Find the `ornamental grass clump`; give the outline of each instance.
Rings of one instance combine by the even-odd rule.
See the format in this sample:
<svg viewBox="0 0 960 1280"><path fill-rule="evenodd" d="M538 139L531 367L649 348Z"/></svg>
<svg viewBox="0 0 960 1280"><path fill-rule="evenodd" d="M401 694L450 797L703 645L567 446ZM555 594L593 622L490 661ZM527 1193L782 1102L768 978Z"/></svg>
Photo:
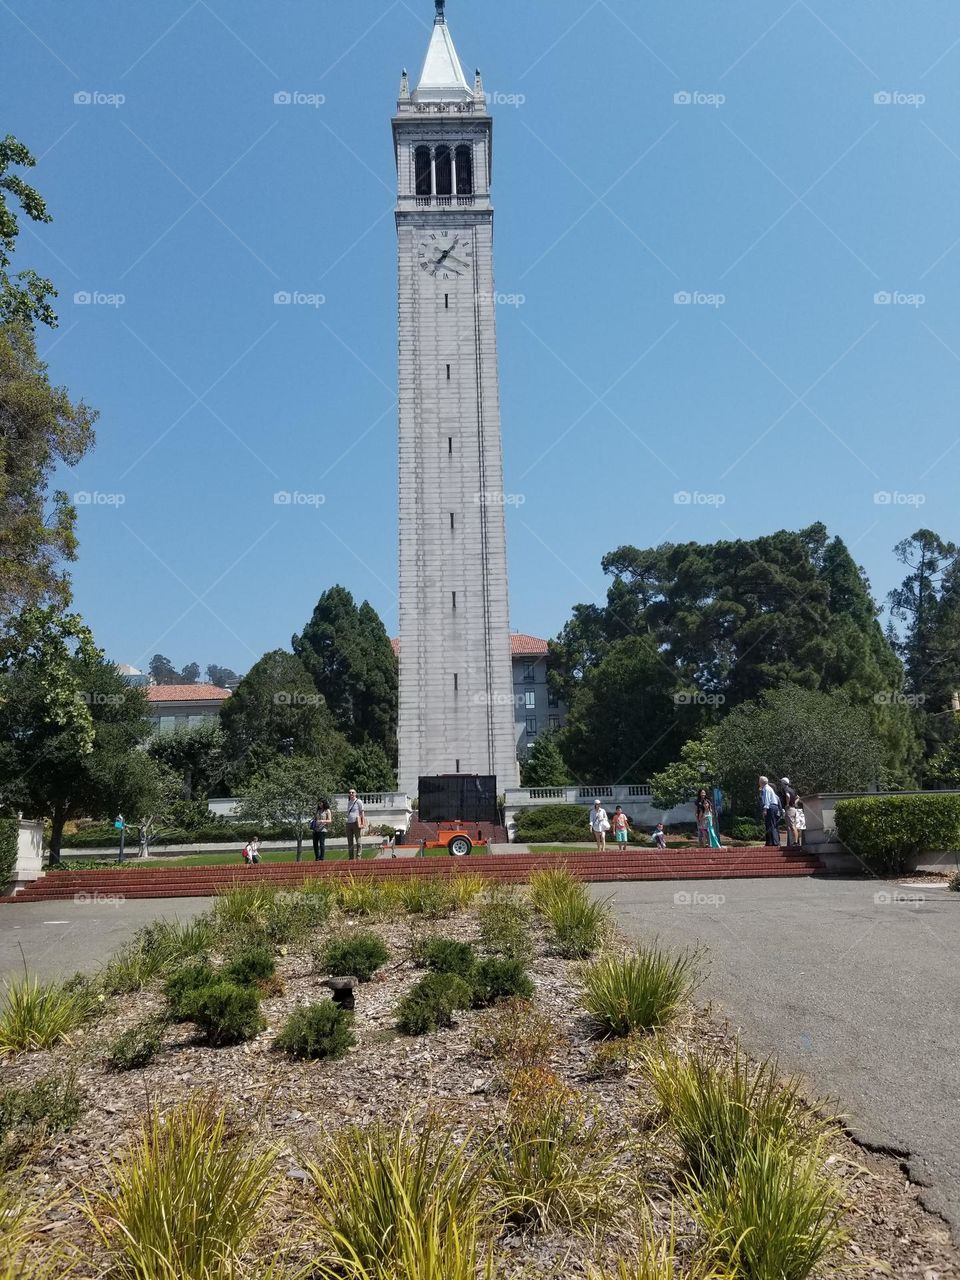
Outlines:
<svg viewBox="0 0 960 1280"><path fill-rule="evenodd" d="M261 1228L265 1202L275 1187L275 1150L257 1150L250 1137L208 1099L194 1099L165 1114L152 1110L131 1146L107 1165L107 1187L87 1199L86 1212L97 1238L109 1256L110 1275L122 1280L235 1280L239 1261Z"/></svg>
<svg viewBox="0 0 960 1280"><path fill-rule="evenodd" d="M474 1280L480 1258L479 1243L490 1226L484 1186L488 1154L475 1148L469 1134L461 1140L435 1119L418 1128L410 1118L395 1126L349 1127L337 1133L315 1157L303 1161L315 1197L311 1207L317 1230L318 1244L327 1254L318 1276L367 1280Z"/></svg>
<svg viewBox="0 0 960 1280"><path fill-rule="evenodd" d="M672 954L655 945L641 946L624 955L607 954L585 968L582 976L585 989L584 1004L602 1036L624 1037L636 1032L653 1030L666 1025L689 998L697 982L699 959L698 953L687 951Z"/></svg>
<svg viewBox="0 0 960 1280"><path fill-rule="evenodd" d="M443 919L455 914L461 907L461 895L454 877L420 877L397 881L390 886L391 895L401 910L409 914L420 915L428 919Z"/></svg>
<svg viewBox="0 0 960 1280"><path fill-rule="evenodd" d="M455 1012L472 1008L474 994L472 984L458 975L446 973L430 973L417 983L400 1002L397 1011L397 1028L402 1034L413 1035L427 1034L453 1025Z"/></svg>
<svg viewBox="0 0 960 1280"><path fill-rule="evenodd" d="M559 1026L540 1012L526 999L508 999L490 1009L479 1019L471 1040L473 1049L483 1057L501 1061L508 1070L527 1069L546 1065L569 1046Z"/></svg>
<svg viewBox="0 0 960 1280"><path fill-rule="evenodd" d="M69 989L56 982L42 983L37 979L25 976L6 983L4 1002L0 1009L0 1056L47 1049L61 1043L70 1043L73 1034L94 1010L90 990L75 987Z"/></svg>
<svg viewBox="0 0 960 1280"><path fill-rule="evenodd" d="M348 875L335 882L334 890L336 905L347 915L370 916L384 913L388 908L389 904L382 884L371 878Z"/></svg>
<svg viewBox="0 0 960 1280"><path fill-rule="evenodd" d="M566 869L558 868L544 870L533 873L530 878L530 900L535 910L546 916L554 905L571 894L577 892L579 883Z"/></svg>
<svg viewBox="0 0 960 1280"><path fill-rule="evenodd" d="M502 1207L510 1221L532 1230L577 1230L597 1224L615 1213L622 1196L615 1169L616 1146L599 1110L547 1069L535 1068L515 1074L506 1115L494 1136L491 1178L501 1199Z"/></svg>
<svg viewBox="0 0 960 1280"><path fill-rule="evenodd" d="M331 940L315 956L316 967L319 971L331 976L351 976L363 983L369 982L373 976L389 959L389 951L379 934L368 931L357 931Z"/></svg>
<svg viewBox="0 0 960 1280"><path fill-rule="evenodd" d="M534 949L530 928L531 910L527 901L515 889L496 886L488 892L478 909L478 918L481 946L488 953L526 962L532 958Z"/></svg>
<svg viewBox="0 0 960 1280"><path fill-rule="evenodd" d="M610 932L609 900L595 901L590 898L584 886L579 882L573 882L572 887L547 900L544 909L544 915L550 927L554 949L562 958L581 959L588 957L601 947Z"/></svg>
<svg viewBox="0 0 960 1280"><path fill-rule="evenodd" d="M341 1059L355 1043L352 1012L342 1009L331 1000L296 1008L292 1011L274 1041L273 1047L295 1058L306 1059Z"/></svg>

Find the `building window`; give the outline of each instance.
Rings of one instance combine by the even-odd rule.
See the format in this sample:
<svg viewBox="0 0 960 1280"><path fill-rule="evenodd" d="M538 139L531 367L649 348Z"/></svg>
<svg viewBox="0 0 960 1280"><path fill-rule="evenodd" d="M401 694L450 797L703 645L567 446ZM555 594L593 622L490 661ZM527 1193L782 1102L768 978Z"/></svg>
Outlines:
<svg viewBox="0 0 960 1280"><path fill-rule="evenodd" d="M455 763L455 771L458 775L460 772L460 759L458 758Z"/></svg>
<svg viewBox="0 0 960 1280"><path fill-rule="evenodd" d="M528 710L536 710L536 695L535 691L529 690L525 694L525 708Z"/></svg>
<svg viewBox="0 0 960 1280"><path fill-rule="evenodd" d="M430 148L426 146L420 146L416 148L414 157L416 196L428 196L432 195L431 158Z"/></svg>
<svg viewBox="0 0 960 1280"><path fill-rule="evenodd" d="M528 716L526 719L526 733L527 737L534 737L537 733L537 720L535 716Z"/></svg>
<svg viewBox="0 0 960 1280"><path fill-rule="evenodd" d="M473 195L473 160L471 147L467 145L462 145L457 147L455 155L456 163L456 187L458 195Z"/></svg>
<svg viewBox="0 0 960 1280"><path fill-rule="evenodd" d="M552 689L548 688L548 705L551 707L559 707L559 699L556 693Z"/></svg>
<svg viewBox="0 0 960 1280"><path fill-rule="evenodd" d="M447 363L446 368L446 377L447 381L451 381L451 365Z"/></svg>
<svg viewBox="0 0 960 1280"><path fill-rule="evenodd" d="M558 730L560 727L560 717L555 714L549 716L549 727L551 731Z"/></svg>
<svg viewBox="0 0 960 1280"><path fill-rule="evenodd" d="M449 294L445 294L445 309L449 309Z"/></svg>
<svg viewBox="0 0 960 1280"><path fill-rule="evenodd" d="M450 528L452 532L455 528L455 513L451 512L450 515Z"/></svg>
<svg viewBox="0 0 960 1280"><path fill-rule="evenodd" d="M448 196L452 194L453 186L452 159L449 147L439 146L435 154L436 178L436 196Z"/></svg>
<svg viewBox="0 0 960 1280"><path fill-rule="evenodd" d="M458 675L456 672L453 677L454 687L454 692L458 692Z"/></svg>
<svg viewBox="0 0 960 1280"><path fill-rule="evenodd" d="M525 660L523 664L523 680L527 682L531 682L535 681L535 663L531 660Z"/></svg>
<svg viewBox="0 0 960 1280"><path fill-rule="evenodd" d="M453 438L448 436L448 454L452 456L453 450Z"/></svg>
<svg viewBox="0 0 960 1280"><path fill-rule="evenodd" d="M456 591L451 592L452 600L452 609L455 611L457 607L457 595Z"/></svg>

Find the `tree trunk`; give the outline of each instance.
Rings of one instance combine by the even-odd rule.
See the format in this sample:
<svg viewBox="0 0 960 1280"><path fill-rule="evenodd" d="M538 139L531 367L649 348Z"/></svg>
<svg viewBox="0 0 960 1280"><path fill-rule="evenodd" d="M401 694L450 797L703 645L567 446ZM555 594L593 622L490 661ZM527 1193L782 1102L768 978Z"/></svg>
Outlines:
<svg viewBox="0 0 960 1280"><path fill-rule="evenodd" d="M49 862L50 866L59 866L61 862L61 845L66 816L65 807L55 806L52 817L52 826Z"/></svg>
<svg viewBox="0 0 960 1280"><path fill-rule="evenodd" d="M297 838L296 861L299 864L302 860L302 849L303 837L302 824L298 824L297 831Z"/></svg>

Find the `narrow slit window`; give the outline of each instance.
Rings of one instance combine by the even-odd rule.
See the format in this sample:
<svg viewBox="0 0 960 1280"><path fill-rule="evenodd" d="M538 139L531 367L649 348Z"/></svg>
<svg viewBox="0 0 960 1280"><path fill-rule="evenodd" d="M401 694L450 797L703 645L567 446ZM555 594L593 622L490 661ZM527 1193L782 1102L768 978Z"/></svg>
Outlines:
<svg viewBox="0 0 960 1280"><path fill-rule="evenodd" d="M455 155L457 186L458 195L467 196L473 195L473 175L472 148L466 145L457 146Z"/></svg>
<svg viewBox="0 0 960 1280"><path fill-rule="evenodd" d="M458 775L460 772L460 759L458 758L455 763L455 771Z"/></svg>
<svg viewBox="0 0 960 1280"><path fill-rule="evenodd" d="M451 532L455 527L455 513L451 511L450 516L450 526Z"/></svg>
<svg viewBox="0 0 960 1280"><path fill-rule="evenodd" d="M450 299L449 294L445 294L445 309L449 309Z"/></svg>
<svg viewBox="0 0 960 1280"><path fill-rule="evenodd" d="M457 607L457 595L456 591L451 592L452 598L452 609L455 611Z"/></svg>
<svg viewBox="0 0 960 1280"><path fill-rule="evenodd" d="M448 436L448 454L452 456L453 450L453 438Z"/></svg>
<svg viewBox="0 0 960 1280"><path fill-rule="evenodd" d="M446 377L447 381L451 381L451 365L448 363L446 366Z"/></svg>
<svg viewBox="0 0 960 1280"><path fill-rule="evenodd" d="M453 678L454 686L454 691L458 693L459 681L458 675L459 674L455 673Z"/></svg>

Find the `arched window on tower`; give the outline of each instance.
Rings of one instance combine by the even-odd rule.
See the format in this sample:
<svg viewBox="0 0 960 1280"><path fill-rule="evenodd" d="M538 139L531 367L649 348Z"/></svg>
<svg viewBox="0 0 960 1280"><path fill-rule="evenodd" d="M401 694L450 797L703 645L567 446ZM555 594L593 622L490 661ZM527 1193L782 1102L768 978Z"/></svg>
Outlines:
<svg viewBox="0 0 960 1280"><path fill-rule="evenodd" d="M430 148L426 146L418 146L415 151L415 179L417 196L430 196L432 192L431 165L431 155Z"/></svg>
<svg viewBox="0 0 960 1280"><path fill-rule="evenodd" d="M457 147L455 155L457 184L457 191L459 195L474 195L473 180L473 165L472 148L466 144Z"/></svg>
<svg viewBox="0 0 960 1280"><path fill-rule="evenodd" d="M436 174L436 196L448 196L452 194L453 188L452 161L450 149L446 146L439 146L435 152Z"/></svg>

